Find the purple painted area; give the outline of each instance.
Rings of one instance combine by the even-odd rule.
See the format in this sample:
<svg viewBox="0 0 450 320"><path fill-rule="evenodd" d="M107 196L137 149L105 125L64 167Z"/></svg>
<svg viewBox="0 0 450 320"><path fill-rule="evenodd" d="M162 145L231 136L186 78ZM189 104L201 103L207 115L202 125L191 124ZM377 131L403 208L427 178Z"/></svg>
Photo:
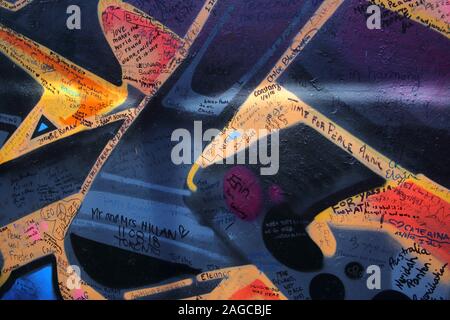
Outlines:
<svg viewBox="0 0 450 320"><path fill-rule="evenodd" d="M284 192L280 186L275 184L271 186L270 186L268 190L268 194L271 201L276 204L280 204L280 203L284 202L285 198L284 196Z"/></svg>
<svg viewBox="0 0 450 320"><path fill-rule="evenodd" d="M388 98L399 100L409 98L415 104L426 105L431 102L435 107L442 108L448 106L450 79L450 58L442 52L450 52L450 42L442 35L418 23L382 8L382 30L371 30L360 26L365 25L368 14L366 15L367 1L355 0L348 2L344 10L336 17L341 23L335 25L333 41L326 44L340 49L338 53L345 61L345 65L348 71L344 80L348 86L350 81L356 85L360 82L370 82L371 90L383 94ZM425 109L416 111L414 115L423 121Z"/></svg>

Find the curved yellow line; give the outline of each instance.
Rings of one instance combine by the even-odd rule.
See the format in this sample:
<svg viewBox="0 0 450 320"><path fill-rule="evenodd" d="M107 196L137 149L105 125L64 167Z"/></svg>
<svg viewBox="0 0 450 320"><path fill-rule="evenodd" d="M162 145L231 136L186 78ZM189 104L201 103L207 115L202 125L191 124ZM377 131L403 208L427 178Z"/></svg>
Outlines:
<svg viewBox="0 0 450 320"><path fill-rule="evenodd" d="M189 189L193 192L197 191L197 187L194 182L194 178L200 167L197 163L194 163L189 172L187 178L187 185Z"/></svg>

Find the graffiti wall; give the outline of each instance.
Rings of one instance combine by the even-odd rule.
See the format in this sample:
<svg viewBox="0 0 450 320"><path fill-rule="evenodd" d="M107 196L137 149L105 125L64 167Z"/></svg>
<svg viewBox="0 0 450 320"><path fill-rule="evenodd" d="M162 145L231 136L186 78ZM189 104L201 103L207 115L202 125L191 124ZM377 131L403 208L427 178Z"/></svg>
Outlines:
<svg viewBox="0 0 450 320"><path fill-rule="evenodd" d="M0 299L138 299L263 300L383 299L450 300L450 147L450 1L438 0L402 1L372 0L0 0Z"/></svg>

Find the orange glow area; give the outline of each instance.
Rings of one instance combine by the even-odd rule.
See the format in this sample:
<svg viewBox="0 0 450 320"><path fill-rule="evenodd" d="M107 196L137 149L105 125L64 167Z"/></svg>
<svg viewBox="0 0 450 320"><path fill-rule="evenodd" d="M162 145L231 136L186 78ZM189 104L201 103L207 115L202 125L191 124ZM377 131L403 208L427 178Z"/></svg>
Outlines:
<svg viewBox="0 0 450 320"><path fill-rule="evenodd" d="M0 25L0 51L23 69L44 88L44 92L39 102L27 116L19 127L13 134L0 151L0 163L6 162L48 143L59 140L55 139L44 143L39 143L31 138L40 118L44 116L52 122L56 128L65 130L65 134L60 134L60 138L82 131L89 127L92 122L88 118L104 115L112 111L126 100L128 92L125 84L119 87L115 86L65 59L54 52L10 29Z"/></svg>

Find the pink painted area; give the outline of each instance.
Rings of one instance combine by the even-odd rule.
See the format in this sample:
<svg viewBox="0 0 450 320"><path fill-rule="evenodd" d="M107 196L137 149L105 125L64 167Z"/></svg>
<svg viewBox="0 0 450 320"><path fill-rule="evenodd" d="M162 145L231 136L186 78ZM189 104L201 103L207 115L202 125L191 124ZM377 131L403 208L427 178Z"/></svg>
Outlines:
<svg viewBox="0 0 450 320"><path fill-rule="evenodd" d="M32 223L26 228L25 233L29 239L34 240L32 241L37 241L42 239L41 236L39 229L36 223Z"/></svg>
<svg viewBox="0 0 450 320"><path fill-rule="evenodd" d="M75 300L80 300L84 299L84 293L83 289L79 288L80 289L74 289L72 295Z"/></svg>
<svg viewBox="0 0 450 320"><path fill-rule="evenodd" d="M231 169L225 174L224 181L224 195L227 206L233 213L241 219L247 221L252 221L259 215L262 209L262 203L263 199L262 190L258 178L254 175L252 171L242 166L236 166Z"/></svg>
<svg viewBox="0 0 450 320"><path fill-rule="evenodd" d="M146 94L152 94L155 87L157 87L161 81L161 74L167 74L170 62L182 45L181 39L176 35L147 16L125 10L119 6L109 6L102 14L102 24L108 41L124 71L124 78L139 89ZM127 38L131 43L125 42Z"/></svg>
<svg viewBox="0 0 450 320"><path fill-rule="evenodd" d="M44 232L48 231L48 223L44 221L40 223L41 230Z"/></svg>

